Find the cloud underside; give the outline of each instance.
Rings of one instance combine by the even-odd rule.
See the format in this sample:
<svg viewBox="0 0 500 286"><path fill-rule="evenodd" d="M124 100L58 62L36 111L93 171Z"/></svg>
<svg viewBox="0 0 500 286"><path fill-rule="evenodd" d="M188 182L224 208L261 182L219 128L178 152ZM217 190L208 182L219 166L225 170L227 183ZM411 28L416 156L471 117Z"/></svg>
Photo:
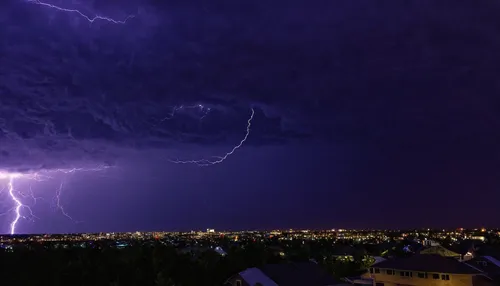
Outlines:
<svg viewBox="0 0 500 286"><path fill-rule="evenodd" d="M228 61L227 57L220 58L218 54L224 51L206 51L202 40L202 51L190 46L186 39L157 34L160 26L151 27L139 21L125 25L102 23L90 26L76 15L68 15L38 6L23 3L9 7L9 13L0 15L2 42L0 46L0 169L22 171L68 167L85 163L111 163L115 157L128 150L181 148L183 144L218 145L230 147L243 138L252 107L257 111L258 123L248 143L256 145L282 143L292 137L300 137L302 133L289 128L272 102L254 100L243 86L239 89L234 77L235 71L240 77L258 75L258 67L249 68L242 66L236 71L218 65L217 61ZM19 12L30 16L22 20L15 16ZM238 61L240 55L228 55Z"/></svg>
<svg viewBox="0 0 500 286"><path fill-rule="evenodd" d="M17 83L23 75L11 73L0 98L0 169L25 170L47 169L69 167L90 162L112 164L113 160L126 152L149 149L181 149L184 144L227 147L229 149L243 138L252 107L257 110L259 127L254 130L248 143L253 145L282 143L298 133L289 136L281 126L281 121L279 117L268 118L262 110L252 104L212 102L208 99L191 100L187 101L152 100L138 95L138 99L121 101L119 97L110 98L104 94L98 97L88 96L72 96L72 90L78 90L77 84L64 87L56 84L38 83L28 78L23 79L24 86ZM39 75L34 67L29 66L32 72ZM152 94L156 91L144 89Z"/></svg>
<svg viewBox="0 0 500 286"><path fill-rule="evenodd" d="M443 124L442 114L451 114L459 119L492 114L487 109L499 103L485 98L475 107L469 104L471 90L498 88L492 79L499 61L488 55L500 49L491 21L498 21L493 9L485 9L473 26L461 21L472 8L461 5L450 11L443 7L397 5L388 7L374 5L365 9L332 1L300 7L296 2L285 6L252 4L248 6L202 6L141 7L135 18L123 26L97 21L91 25L78 15L60 12L21 1L12 5L0 4L0 79L0 168L55 168L78 161L110 161L123 150L179 147L186 143L230 146L243 138L251 106L257 110L248 143L253 145L282 143L292 139L314 136L339 140L353 140L420 129ZM448 104L450 94L460 97L463 108L476 107L473 115ZM472 39L467 46L462 45L464 36ZM493 115L488 120L498 122ZM477 30L476 26L491 27ZM122 10L117 15L126 16Z"/></svg>

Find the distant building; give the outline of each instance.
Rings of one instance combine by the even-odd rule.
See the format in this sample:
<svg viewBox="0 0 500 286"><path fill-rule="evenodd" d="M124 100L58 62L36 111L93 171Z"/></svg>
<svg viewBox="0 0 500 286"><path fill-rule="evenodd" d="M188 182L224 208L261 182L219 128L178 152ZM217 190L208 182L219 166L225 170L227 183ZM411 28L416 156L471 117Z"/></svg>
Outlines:
<svg viewBox="0 0 500 286"><path fill-rule="evenodd" d="M346 286L351 285L344 282L336 280L322 269L318 264L311 262L304 262L301 263L268 264L258 268L249 268L235 275L228 279L225 285L228 286Z"/></svg>
<svg viewBox="0 0 500 286"><path fill-rule="evenodd" d="M373 285L379 286L394 286L398 285L413 286L492 286L496 284L480 270L465 263L461 262L454 258L446 257L439 255L426 254L428 255L418 254L410 257L388 260L375 264L370 268L368 273L362 276L367 280L371 278Z"/></svg>
<svg viewBox="0 0 500 286"><path fill-rule="evenodd" d="M486 241L486 237L483 235L474 235L476 236L471 236L470 238L471 240L475 240L479 241L484 242Z"/></svg>
<svg viewBox="0 0 500 286"><path fill-rule="evenodd" d="M422 244L425 246L429 246L427 247L433 246L437 246L441 245L437 242L433 240L427 239L426 239L422 241Z"/></svg>
<svg viewBox="0 0 500 286"><path fill-rule="evenodd" d="M206 232L209 233L215 233L215 229L207 229Z"/></svg>

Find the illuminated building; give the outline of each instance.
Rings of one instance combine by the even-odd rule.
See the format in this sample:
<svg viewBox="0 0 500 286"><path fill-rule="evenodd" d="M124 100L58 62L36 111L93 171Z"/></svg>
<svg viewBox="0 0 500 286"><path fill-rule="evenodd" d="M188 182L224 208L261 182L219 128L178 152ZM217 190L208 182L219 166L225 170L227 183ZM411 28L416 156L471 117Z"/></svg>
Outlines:
<svg viewBox="0 0 500 286"><path fill-rule="evenodd" d="M461 255L460 254L447 249L440 245L436 245L438 246L433 246L428 248L421 251L420 250L420 254L440 255L440 256L453 258L457 259L461 259Z"/></svg>
<svg viewBox="0 0 500 286"><path fill-rule="evenodd" d="M430 255L415 255L410 257L388 260L375 264L370 268L368 273L364 274L363 277L377 286L394 286L398 285L413 286L491 286L495 285L483 272L476 268L452 258L428 254Z"/></svg>

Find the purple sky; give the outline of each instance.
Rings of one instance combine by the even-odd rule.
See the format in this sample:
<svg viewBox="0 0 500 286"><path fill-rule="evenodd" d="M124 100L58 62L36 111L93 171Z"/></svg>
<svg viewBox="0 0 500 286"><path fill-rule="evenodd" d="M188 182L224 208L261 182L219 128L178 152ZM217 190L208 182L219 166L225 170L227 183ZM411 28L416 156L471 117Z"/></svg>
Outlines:
<svg viewBox="0 0 500 286"><path fill-rule="evenodd" d="M134 2L99 5L90 1L66 1L47 1L65 8L78 9L92 18L96 13L121 20L134 14L124 25L98 20L91 24L80 15L21 1L8 1L0 5L0 171L29 174L73 167L112 166L104 171L54 175L52 179L42 182L16 179L16 192L25 195L30 185L36 197L46 198L35 203L29 196L21 199L38 218L33 221L21 219L17 229L19 233L52 232L273 228L304 227L324 228L343 227L440 227L499 226L500 214L496 203L500 198L500 109L499 60L500 40L499 3L441 5L428 0L380 5L370 1L291 1L280 3L231 2L207 3L199 1L157 5ZM231 150L243 137L252 107L255 113L247 142L223 163L209 167L175 164L169 160L213 159ZM0 232L8 232L13 203L5 189L0 195L0 206L6 214L0 217ZM64 217L53 199L61 182L65 185L60 197L61 205L78 223ZM185 108L200 104L202 108Z"/></svg>

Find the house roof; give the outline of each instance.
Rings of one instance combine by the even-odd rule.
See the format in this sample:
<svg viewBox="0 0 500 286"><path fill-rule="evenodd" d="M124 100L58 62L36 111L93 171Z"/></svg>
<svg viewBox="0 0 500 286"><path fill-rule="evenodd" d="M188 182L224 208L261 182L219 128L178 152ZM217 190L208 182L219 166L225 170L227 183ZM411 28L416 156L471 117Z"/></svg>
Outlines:
<svg viewBox="0 0 500 286"><path fill-rule="evenodd" d="M342 284L343 283L335 279L325 271L317 264L312 262L304 262L300 263L267 264L259 269L279 285L282 286L300 286L304 285L313 286L321 286Z"/></svg>
<svg viewBox="0 0 500 286"><path fill-rule="evenodd" d="M480 274L480 271L472 267L453 258L445 257L440 255L424 254L418 254L410 257L388 260L375 264L371 267L378 268L404 270L412 271L431 272L458 274Z"/></svg>
<svg viewBox="0 0 500 286"><path fill-rule="evenodd" d="M440 245L436 246L434 246L424 249L420 251L420 254L436 254L445 257L458 257L462 256L460 254L447 249Z"/></svg>
<svg viewBox="0 0 500 286"><path fill-rule="evenodd" d="M239 274L243 280L244 279L248 284L253 286L254 285L258 283L260 283L264 286L279 286L276 283L263 273L260 269L256 268L249 268L245 270L239 273Z"/></svg>
<svg viewBox="0 0 500 286"><path fill-rule="evenodd" d="M477 257L464 262L488 274L488 275L492 275L495 276L500 275L500 261L499 261L494 258L490 256L484 256L480 257Z"/></svg>

